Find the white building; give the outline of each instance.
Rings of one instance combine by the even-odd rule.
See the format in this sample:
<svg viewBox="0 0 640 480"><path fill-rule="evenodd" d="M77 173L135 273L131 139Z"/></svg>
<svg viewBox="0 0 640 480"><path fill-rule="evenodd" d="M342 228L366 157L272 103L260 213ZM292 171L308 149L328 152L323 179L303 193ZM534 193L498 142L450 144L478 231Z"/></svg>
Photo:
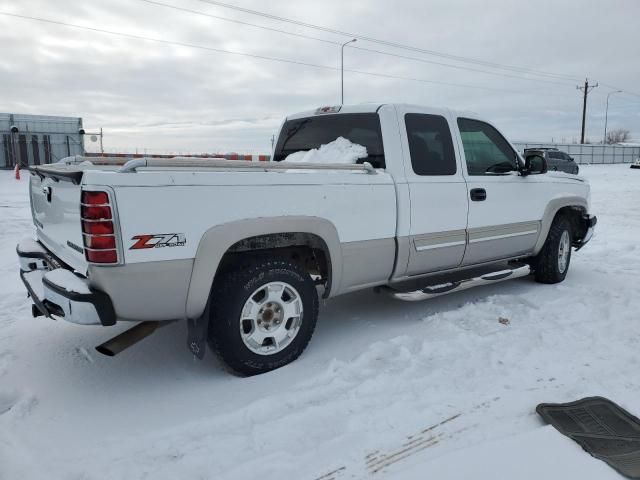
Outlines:
<svg viewBox="0 0 640 480"><path fill-rule="evenodd" d="M23 166L38 164L51 163L68 156L84 154L84 144L82 130L82 119L77 117L67 117L0 113L0 168L12 168L18 163Z"/></svg>

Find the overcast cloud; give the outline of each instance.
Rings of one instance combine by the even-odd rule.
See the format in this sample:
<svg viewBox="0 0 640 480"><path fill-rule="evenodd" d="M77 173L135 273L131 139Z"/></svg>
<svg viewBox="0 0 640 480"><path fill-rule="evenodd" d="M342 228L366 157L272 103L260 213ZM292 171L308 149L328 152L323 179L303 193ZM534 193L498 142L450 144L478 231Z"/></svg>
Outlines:
<svg viewBox="0 0 640 480"><path fill-rule="evenodd" d="M107 151L192 152L217 151L268 152L271 138L286 114L339 102L339 72L124 38L0 15L0 112L80 116L88 130L104 127ZM609 128L628 128L640 142L640 2L636 0L581 1L447 0L322 0L273 1L227 0L235 5L421 48L503 64L521 66L601 82L589 98L587 138L599 142L603 134L606 94L614 90L602 82L632 92L610 96ZM512 140L571 141L579 138L582 98L574 80L559 80L561 84L505 77L428 64L346 48L346 69L474 86L469 88L374 77L353 73L345 74L345 103L378 102L414 103L477 111L491 120ZM133 0L31 1L0 3L0 11L27 15L150 37L334 67L339 67L339 46L266 31ZM339 42L349 38L295 26L191 0L157 0L172 5ZM360 41L354 45L458 65L465 64Z"/></svg>

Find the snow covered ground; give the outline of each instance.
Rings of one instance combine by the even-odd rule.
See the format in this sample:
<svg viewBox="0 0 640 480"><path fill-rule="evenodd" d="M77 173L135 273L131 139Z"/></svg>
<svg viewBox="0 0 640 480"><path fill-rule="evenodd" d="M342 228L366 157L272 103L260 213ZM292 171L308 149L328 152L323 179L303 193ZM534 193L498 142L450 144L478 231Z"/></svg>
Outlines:
<svg viewBox="0 0 640 480"><path fill-rule="evenodd" d="M259 377L240 379L225 373L211 354L202 362L194 360L185 347L185 325L172 324L115 358L100 357L92 348L123 328L84 327L33 317L18 275L14 247L18 240L32 233L25 174L19 183L11 178L11 172L0 173L0 479L155 479L378 479L563 478L599 479L618 478L617 473L541 422L533 410L538 403L568 401L591 395L605 395L635 414L640 414L640 294L640 172L625 165L585 166L580 169L592 184L593 209L599 218L596 238L573 258L566 282L552 286L539 285L527 278L459 293L422 303L402 303L368 291L338 298L324 304L314 338L301 358L289 366Z"/></svg>

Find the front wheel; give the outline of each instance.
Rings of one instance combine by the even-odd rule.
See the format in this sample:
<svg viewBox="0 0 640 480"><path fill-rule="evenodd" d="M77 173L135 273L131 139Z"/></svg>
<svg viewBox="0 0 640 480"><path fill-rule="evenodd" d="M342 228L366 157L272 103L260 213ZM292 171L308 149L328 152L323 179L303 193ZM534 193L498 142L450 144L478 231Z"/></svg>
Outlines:
<svg viewBox="0 0 640 480"><path fill-rule="evenodd" d="M297 264L286 260L268 259L259 262L248 268L243 268L222 273L216 280L212 292L208 337L209 346L232 371L241 375L257 375L283 366L297 359L306 347L314 331L318 313L318 297L314 282L308 273Z"/></svg>
<svg viewBox="0 0 640 480"><path fill-rule="evenodd" d="M554 220L544 245L540 252L534 259L532 263L535 273L535 278L537 282L551 284L562 282L565 278L568 271L571 258L572 238L571 222L565 216L559 216Z"/></svg>

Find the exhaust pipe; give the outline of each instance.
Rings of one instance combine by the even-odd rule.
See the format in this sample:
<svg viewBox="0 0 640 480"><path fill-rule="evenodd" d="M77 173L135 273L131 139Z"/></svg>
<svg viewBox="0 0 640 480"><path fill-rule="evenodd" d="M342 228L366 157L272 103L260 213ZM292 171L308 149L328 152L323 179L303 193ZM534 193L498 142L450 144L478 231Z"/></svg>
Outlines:
<svg viewBox="0 0 640 480"><path fill-rule="evenodd" d="M152 334L159 328L173 322L167 321L160 322L158 321L144 321L133 327L108 340L99 346L95 347L98 352L104 355L112 357Z"/></svg>

